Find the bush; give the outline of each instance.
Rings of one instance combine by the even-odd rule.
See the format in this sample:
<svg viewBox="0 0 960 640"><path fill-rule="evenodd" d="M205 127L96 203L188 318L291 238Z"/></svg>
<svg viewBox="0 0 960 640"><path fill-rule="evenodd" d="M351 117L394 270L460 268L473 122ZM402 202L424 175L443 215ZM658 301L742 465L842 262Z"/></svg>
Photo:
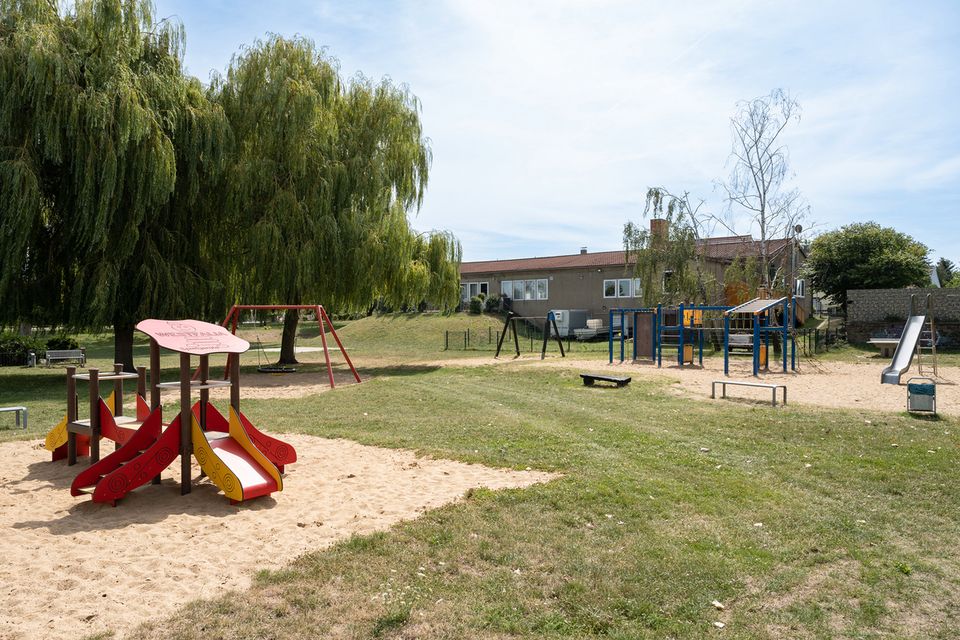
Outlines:
<svg viewBox="0 0 960 640"><path fill-rule="evenodd" d="M474 314L478 314L482 313L483 307L483 299L478 296L473 296L469 302L469 313Z"/></svg>
<svg viewBox="0 0 960 640"><path fill-rule="evenodd" d="M499 311L501 302L501 296L497 294L494 294L487 297L484 302L484 310L489 313L493 313Z"/></svg>
<svg viewBox="0 0 960 640"><path fill-rule="evenodd" d="M67 336L66 333L49 338L46 342L45 349L56 350L72 350L79 349L79 344L77 340L71 336Z"/></svg>
<svg viewBox="0 0 960 640"><path fill-rule="evenodd" d="M4 365L26 365L28 352L32 350L39 355L45 352L45 346L41 340L32 336L21 336L12 332L0 334L0 362Z"/></svg>

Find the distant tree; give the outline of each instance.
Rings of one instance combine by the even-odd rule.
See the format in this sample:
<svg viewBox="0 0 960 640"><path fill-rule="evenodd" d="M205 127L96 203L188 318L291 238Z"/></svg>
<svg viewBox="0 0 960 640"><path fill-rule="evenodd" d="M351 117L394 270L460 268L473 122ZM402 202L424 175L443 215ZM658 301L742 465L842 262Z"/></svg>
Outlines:
<svg viewBox="0 0 960 640"><path fill-rule="evenodd" d="M229 130L221 109L208 101L199 82L183 74L183 30L175 21L154 21L152 4L145 0L80 0L64 5L47 0L0 0L0 317L0 321L25 320L95 329L113 325L116 360L131 370L134 322L147 316L205 315L218 291L214 264L205 255L202 239L219 212L195 205L219 168L223 149L229 141Z"/></svg>
<svg viewBox="0 0 960 640"><path fill-rule="evenodd" d="M948 284L958 275L955 264L950 260L944 257L941 257L936 264L936 272L939 281L943 287L952 286Z"/></svg>
<svg viewBox="0 0 960 640"><path fill-rule="evenodd" d="M790 176L788 149L780 137L789 124L800 119L800 104L783 90L778 89L765 96L738 103L736 112L730 120L733 140L730 160L732 167L728 179L720 184L733 214L737 209L746 211L759 235L759 256L763 286L770 288L777 275L771 276L769 240L781 237L793 237L793 229L807 214L807 207L798 189L785 189L784 184ZM723 223L733 232L732 220Z"/></svg>
<svg viewBox="0 0 960 640"><path fill-rule="evenodd" d="M813 242L804 269L814 288L825 293L845 308L847 303L846 292L851 289L897 288L911 286L926 286L930 284L930 266L927 260L928 248L904 233L869 222L849 225L817 237Z"/></svg>
<svg viewBox="0 0 960 640"><path fill-rule="evenodd" d="M685 207L658 189L652 189L648 191L647 204L644 215L652 214L653 219L660 221L654 232L646 225L629 222L624 226L623 239L627 260L635 260L634 275L641 283L643 304L648 306L660 303L675 303L693 299L698 293L696 270L693 266L697 257L696 235Z"/></svg>
<svg viewBox="0 0 960 640"><path fill-rule="evenodd" d="M224 211L232 227L222 233L233 268L232 289L235 296L263 303L297 304L319 302L342 311L361 311L378 300L392 308L415 307L425 299L446 308L459 302L460 243L448 233L417 234L410 226L408 214L420 207L426 186L431 155L422 133L417 99L387 80L376 84L360 76L343 82L333 61L325 57L309 40L273 36L235 55L225 76L215 76L209 94L225 111L237 140L222 193ZM286 313L280 359L284 363L296 362L293 345L298 318L296 311Z"/></svg>
<svg viewBox="0 0 960 640"><path fill-rule="evenodd" d="M737 303L745 302L754 296L762 281L762 276L760 266L755 256L751 255L745 257L738 254L724 272L724 287L728 299Z"/></svg>

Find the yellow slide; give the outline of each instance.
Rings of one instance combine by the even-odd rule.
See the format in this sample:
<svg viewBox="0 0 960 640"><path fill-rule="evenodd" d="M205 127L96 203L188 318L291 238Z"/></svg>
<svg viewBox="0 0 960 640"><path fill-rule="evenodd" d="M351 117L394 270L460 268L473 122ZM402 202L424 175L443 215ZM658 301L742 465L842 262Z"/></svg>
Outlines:
<svg viewBox="0 0 960 640"><path fill-rule="evenodd" d="M221 489L227 498L236 503L282 490L282 479L277 469L251 441L242 426L239 417L231 406L229 422L229 433L202 431L195 415L191 414L191 425L194 454L204 472L217 487Z"/></svg>
<svg viewBox="0 0 960 640"><path fill-rule="evenodd" d="M67 443L68 438L66 426L67 424L67 416L65 415L62 419L46 436L44 447L48 451L53 452L60 447ZM115 397L114 392L113 391L105 402L111 413L114 413Z"/></svg>

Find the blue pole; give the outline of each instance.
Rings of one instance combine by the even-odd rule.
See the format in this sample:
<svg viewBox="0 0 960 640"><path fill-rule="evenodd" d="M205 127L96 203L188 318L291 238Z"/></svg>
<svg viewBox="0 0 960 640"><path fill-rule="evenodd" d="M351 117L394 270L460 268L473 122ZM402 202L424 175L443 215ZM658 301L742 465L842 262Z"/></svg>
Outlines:
<svg viewBox="0 0 960 640"><path fill-rule="evenodd" d="M633 311L632 335L633 339L633 360L636 361L637 357L637 321L638 313L635 311Z"/></svg>
<svg viewBox="0 0 960 640"><path fill-rule="evenodd" d="M684 363L683 359L684 335L684 314L683 316L684 306L682 302L678 307L678 320L677 324L678 330L678 365L682 368Z"/></svg>
<svg viewBox="0 0 960 640"><path fill-rule="evenodd" d="M724 372L725 376L729 376L729 340L730 320L729 315L725 313L724 316L724 347L723 351L724 355Z"/></svg>
<svg viewBox="0 0 960 640"><path fill-rule="evenodd" d="M625 313L621 308L620 313L620 362L622 363L625 358Z"/></svg>
<svg viewBox="0 0 960 640"><path fill-rule="evenodd" d="M753 318L753 375L758 377L759 369L760 325L760 319L759 314L754 313Z"/></svg>
<svg viewBox="0 0 960 640"><path fill-rule="evenodd" d="M662 366L662 348L663 344L662 339L662 305L658 303L657 308L657 314L656 329L658 338L657 347L657 364L658 368Z"/></svg>
<svg viewBox="0 0 960 640"><path fill-rule="evenodd" d="M613 360L613 316L614 314L612 308L609 312L609 320L608 325L609 329L608 336L608 341L609 363L612 364Z"/></svg>

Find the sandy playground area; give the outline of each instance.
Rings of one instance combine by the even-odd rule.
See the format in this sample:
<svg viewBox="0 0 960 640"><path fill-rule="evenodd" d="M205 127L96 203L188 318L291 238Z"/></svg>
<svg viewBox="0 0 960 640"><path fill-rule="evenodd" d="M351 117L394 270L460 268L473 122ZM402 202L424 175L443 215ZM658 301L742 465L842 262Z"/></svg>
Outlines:
<svg viewBox="0 0 960 640"><path fill-rule="evenodd" d="M346 441L287 434L280 436L298 450L298 462L288 467L283 492L234 507L207 481L195 481L191 495L180 496L175 464L164 475L164 483L132 492L115 508L70 496L69 485L83 463L68 468L63 461L52 463L36 441L0 444L0 588L4 605L0 611L0 639L76 638L110 629L119 634L150 618L170 613L196 597L212 597L227 589L245 588L256 570L283 566L305 552L323 548L351 535L385 529L401 520L414 518L424 511L462 498L470 487L523 487L555 477L546 473L505 471L450 461L419 458L412 452L369 447Z"/></svg>

